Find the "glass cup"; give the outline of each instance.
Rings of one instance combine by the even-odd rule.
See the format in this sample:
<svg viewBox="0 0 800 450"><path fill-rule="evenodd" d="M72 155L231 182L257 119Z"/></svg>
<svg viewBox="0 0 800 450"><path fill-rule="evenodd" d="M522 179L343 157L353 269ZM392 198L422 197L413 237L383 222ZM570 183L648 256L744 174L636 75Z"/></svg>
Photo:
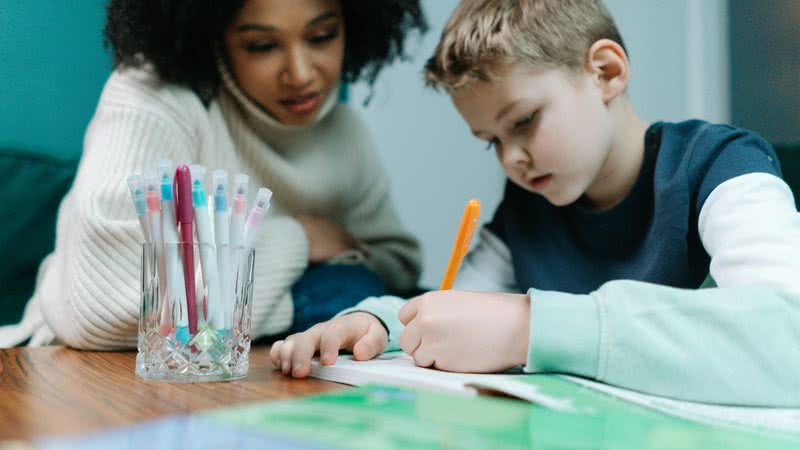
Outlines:
<svg viewBox="0 0 800 450"><path fill-rule="evenodd" d="M136 375L145 379L178 382L194 382L232 380L245 377L248 373L249 361L254 259L254 249L224 245L188 243L167 243L163 244L144 244L142 253L141 296L136 366Z"/></svg>

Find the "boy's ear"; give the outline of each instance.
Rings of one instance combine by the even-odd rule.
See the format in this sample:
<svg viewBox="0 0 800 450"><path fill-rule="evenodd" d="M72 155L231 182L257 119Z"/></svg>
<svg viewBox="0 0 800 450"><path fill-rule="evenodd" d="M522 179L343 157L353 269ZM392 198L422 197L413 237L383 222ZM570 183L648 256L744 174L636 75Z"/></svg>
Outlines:
<svg viewBox="0 0 800 450"><path fill-rule="evenodd" d="M602 89L604 102L608 103L625 91L630 77L630 67L628 59L624 49L617 43L609 39L600 39L593 44L587 52L586 65L586 69L592 75L596 85Z"/></svg>

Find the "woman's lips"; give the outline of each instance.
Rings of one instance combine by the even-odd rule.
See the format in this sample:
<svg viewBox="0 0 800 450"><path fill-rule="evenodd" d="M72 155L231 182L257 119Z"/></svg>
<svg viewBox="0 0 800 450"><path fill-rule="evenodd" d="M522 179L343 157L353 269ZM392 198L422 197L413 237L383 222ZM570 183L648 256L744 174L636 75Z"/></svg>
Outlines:
<svg viewBox="0 0 800 450"><path fill-rule="evenodd" d="M318 106L322 96L317 92L312 93L286 99L280 100L280 104L292 113L299 114L307 114L315 110Z"/></svg>
<svg viewBox="0 0 800 450"><path fill-rule="evenodd" d="M527 179L526 181L530 189L534 191L540 191L544 189L549 183L552 178L552 174L549 174Z"/></svg>

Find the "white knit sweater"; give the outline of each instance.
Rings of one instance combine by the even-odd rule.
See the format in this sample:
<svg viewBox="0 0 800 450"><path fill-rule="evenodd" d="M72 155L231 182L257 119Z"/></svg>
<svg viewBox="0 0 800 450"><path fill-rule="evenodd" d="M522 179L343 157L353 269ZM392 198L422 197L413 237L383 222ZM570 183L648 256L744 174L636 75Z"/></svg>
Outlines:
<svg viewBox="0 0 800 450"><path fill-rule="evenodd" d="M256 251L252 327L254 337L282 332L289 328L293 314L290 288L308 265L308 240L301 225L292 217L298 213L320 214L342 225L361 242L368 266L377 272L392 291L412 288L419 276L420 254L417 242L402 228L389 196L388 181L361 120L346 105L336 104L335 93L326 103L318 119L307 127L289 127L279 124L240 91L225 68L220 93L206 108L197 95L185 88L163 84L149 71L128 69L111 74L85 136L84 152L75 181L58 210L55 251L42 262L35 292L19 325L0 328L0 347L12 346L30 337L32 346L60 342L81 349L114 349L135 347L140 299L141 234L124 180L165 158L248 174L251 187L267 186L275 193Z"/></svg>

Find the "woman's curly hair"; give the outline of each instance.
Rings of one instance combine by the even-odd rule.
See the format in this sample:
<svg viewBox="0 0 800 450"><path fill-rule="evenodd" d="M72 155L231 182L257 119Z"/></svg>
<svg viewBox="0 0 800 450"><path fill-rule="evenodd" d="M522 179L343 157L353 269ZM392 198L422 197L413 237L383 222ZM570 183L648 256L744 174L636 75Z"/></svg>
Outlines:
<svg viewBox="0 0 800 450"><path fill-rule="evenodd" d="M204 97L213 96L220 81L215 58L215 45L221 41L225 28L244 4L244 0L111 0L107 10L108 16L104 32L105 44L113 50L114 67L139 67L150 63L162 80L189 87ZM342 80L349 82L363 80L372 85L383 67L398 59L407 59L405 52L405 38L410 31L426 32L428 27L423 11L418 0L341 0L346 36Z"/></svg>

